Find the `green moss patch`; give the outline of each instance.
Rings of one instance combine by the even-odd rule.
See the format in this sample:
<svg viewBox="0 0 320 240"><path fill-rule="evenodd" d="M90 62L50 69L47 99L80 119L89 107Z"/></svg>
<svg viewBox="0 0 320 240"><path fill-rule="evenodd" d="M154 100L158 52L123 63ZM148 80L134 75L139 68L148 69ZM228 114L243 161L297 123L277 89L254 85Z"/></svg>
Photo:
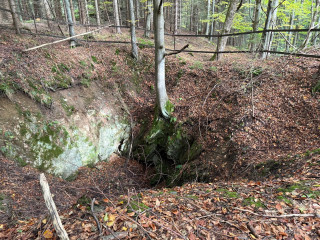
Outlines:
<svg viewBox="0 0 320 240"><path fill-rule="evenodd" d="M224 197L231 198L239 198L239 196L237 192L229 191L228 189L220 188L215 191L222 193L223 193Z"/></svg>

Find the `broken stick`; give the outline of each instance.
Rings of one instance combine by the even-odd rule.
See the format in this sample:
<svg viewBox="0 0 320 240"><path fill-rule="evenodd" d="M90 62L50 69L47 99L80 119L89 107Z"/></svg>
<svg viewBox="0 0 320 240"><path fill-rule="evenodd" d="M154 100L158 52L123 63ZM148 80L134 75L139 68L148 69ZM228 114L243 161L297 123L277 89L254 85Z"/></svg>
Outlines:
<svg viewBox="0 0 320 240"><path fill-rule="evenodd" d="M45 176L44 173L41 173L40 176L40 186L41 186L45 202L46 205L53 220L53 225L57 234L61 240L69 240L69 238L63 226L57 211L56 206L53 200L51 195L49 186Z"/></svg>

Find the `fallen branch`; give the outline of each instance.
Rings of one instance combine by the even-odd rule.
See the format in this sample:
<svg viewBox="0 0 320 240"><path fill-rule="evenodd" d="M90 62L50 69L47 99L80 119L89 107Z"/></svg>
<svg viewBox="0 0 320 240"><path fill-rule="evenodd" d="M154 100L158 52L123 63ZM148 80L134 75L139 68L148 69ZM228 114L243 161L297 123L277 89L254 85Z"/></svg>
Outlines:
<svg viewBox="0 0 320 240"><path fill-rule="evenodd" d="M91 214L93 217L97 225L97 226L99 233L99 237L102 233L102 231L100 223L97 218L95 214L94 213L94 206L95 198L93 198L91 204Z"/></svg>
<svg viewBox="0 0 320 240"><path fill-rule="evenodd" d="M40 186L41 186L45 202L50 214L53 221L53 225L57 234L61 240L69 240L69 238L61 222L61 220L58 214L55 203L54 202L51 195L49 186L45 176L42 172L40 175Z"/></svg>
<svg viewBox="0 0 320 240"><path fill-rule="evenodd" d="M262 217L271 218L282 218L299 217L316 217L320 218L320 213L308 214L294 214L278 215L270 215L258 214L252 211L245 209L243 209L235 207L234 209L245 212L247 212L254 215Z"/></svg>
<svg viewBox="0 0 320 240"><path fill-rule="evenodd" d="M104 27L91 31L76 35L69 37L59 40L49 43L44 44L34 47L24 50L23 51L23 52L27 52L33 50L47 46L55 44L66 41L72 39L73 39L77 37L87 35L92 33L95 32L99 31L105 28L109 27L109 25Z"/></svg>
<svg viewBox="0 0 320 240"><path fill-rule="evenodd" d="M111 240L116 239L120 240L120 239L128 237L128 232L118 232L114 233L111 231L110 230L107 226L103 224L103 228L104 227L111 232L111 234L107 236L103 236L102 235L101 240Z"/></svg>
<svg viewBox="0 0 320 240"><path fill-rule="evenodd" d="M186 45L182 48L181 49L171 53L165 53L165 56L175 55L180 53L185 50L185 49L189 47L189 44Z"/></svg>
<svg viewBox="0 0 320 240"><path fill-rule="evenodd" d="M247 227L254 236L259 239L260 237L259 236L252 225L251 224L250 222L247 222Z"/></svg>

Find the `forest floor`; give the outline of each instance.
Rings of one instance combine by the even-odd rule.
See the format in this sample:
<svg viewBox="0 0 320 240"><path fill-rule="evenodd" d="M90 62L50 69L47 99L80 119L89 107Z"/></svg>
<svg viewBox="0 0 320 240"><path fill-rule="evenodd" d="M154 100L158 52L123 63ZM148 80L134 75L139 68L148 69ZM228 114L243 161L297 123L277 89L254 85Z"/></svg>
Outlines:
<svg viewBox="0 0 320 240"><path fill-rule="evenodd" d="M150 170L131 159L125 166L126 159L115 155L108 163L102 162L91 168L83 167L74 181L70 182L48 175L48 181L64 226L71 239L164 239L320 239L320 117L320 94L311 90L319 80L319 60L291 57L271 57L263 62L248 54L226 55L221 62L209 62L210 55L181 53L177 56L168 57L166 66L168 94L175 107L175 116L189 134L195 137L203 145L203 151L194 164L182 170L191 171L192 166L197 169L192 180L180 187L166 188L162 185L152 188L148 184ZM104 81L117 83L124 88L122 93L137 125L134 135L138 132L140 119L152 119L154 100L152 50L148 48L141 48L141 66L128 61L130 46L86 43L72 51L65 43L25 54L20 53L22 49L55 40L47 37L17 36L10 31L3 31L0 40L0 71L18 71L41 78L50 72L44 64L52 59L58 63L78 62L96 56L94 75L99 77L107 73L110 78ZM38 180L39 171L29 166L21 167L12 160L0 158L0 239L58 239L45 206ZM214 46L205 39L177 39L177 49L189 43L192 50L214 50ZM128 34L116 35L106 30L94 36L98 40L128 40ZM142 38L142 32L138 32L140 42L150 46L150 40ZM71 70L70 74L81 75L81 67ZM167 37L168 48L173 48L172 38ZM138 78L132 78L133 70L140 73ZM90 205L95 198L93 212ZM132 86L136 91L125 91ZM23 60L17 65L17 59ZM210 183L198 183L203 180ZM99 218L97 223L93 216Z"/></svg>

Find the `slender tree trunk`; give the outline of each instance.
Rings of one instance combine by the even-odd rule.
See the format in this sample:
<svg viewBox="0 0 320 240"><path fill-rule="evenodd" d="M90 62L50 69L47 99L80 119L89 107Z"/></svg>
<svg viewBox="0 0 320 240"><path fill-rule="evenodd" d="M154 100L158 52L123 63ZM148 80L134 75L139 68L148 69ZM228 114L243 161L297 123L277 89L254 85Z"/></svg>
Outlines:
<svg viewBox="0 0 320 240"><path fill-rule="evenodd" d="M147 3L147 12L145 28L144 36L148 38L150 38L151 25L152 13L152 0L147 0L146 5Z"/></svg>
<svg viewBox="0 0 320 240"><path fill-rule="evenodd" d="M62 8L60 0L56 0L55 2L54 0L55 14L58 21L62 21L63 17L62 16Z"/></svg>
<svg viewBox="0 0 320 240"><path fill-rule="evenodd" d="M157 106L159 107L160 113L163 117L168 118L169 114L166 109L167 101L168 103L168 98L166 90L165 77L165 56L164 33L164 25L163 4L163 0L153 0L154 12L154 27L155 35L154 39L155 43L155 66L156 80Z"/></svg>
<svg viewBox="0 0 320 240"><path fill-rule="evenodd" d="M174 30L174 34L177 34L178 32L178 26L179 10L179 0L175 0L175 17Z"/></svg>
<svg viewBox="0 0 320 240"><path fill-rule="evenodd" d="M73 0L70 0L70 9L71 11L73 24L74 22L75 24L76 20L74 11Z"/></svg>
<svg viewBox="0 0 320 240"><path fill-rule="evenodd" d="M316 0L316 4L313 12L311 21L309 27L309 29L313 29L315 27L315 23L318 16L319 10L320 0ZM312 32L310 31L308 31L307 35L301 47L302 49L307 48L312 35Z"/></svg>
<svg viewBox="0 0 320 240"><path fill-rule="evenodd" d="M69 31L70 37L71 37L75 35L74 31L74 27L73 23L74 25L72 18L71 9L69 0L64 0L66 8L66 14L68 19ZM75 45L75 39L71 39L70 41L70 45L71 47L75 47L76 43Z"/></svg>
<svg viewBox="0 0 320 240"><path fill-rule="evenodd" d="M254 19L252 23L252 31L257 31L259 26L260 13L261 7L261 0L256 0L256 2L254 12ZM258 39L257 34L251 34L250 40L251 44L250 47L250 51L255 51L257 46L257 43Z"/></svg>
<svg viewBox="0 0 320 240"><path fill-rule="evenodd" d="M118 0L113 0L114 17L114 23L116 26L116 32L117 34L121 34L121 30L119 26L120 26L119 18L118 5Z"/></svg>
<svg viewBox="0 0 320 240"><path fill-rule="evenodd" d="M85 7L86 19L86 25L90 25L90 17L89 13L88 4L87 0L84 0Z"/></svg>
<svg viewBox="0 0 320 240"><path fill-rule="evenodd" d="M136 38L135 29L135 22L134 9L133 0L128 0L129 2L130 21L130 27L131 37L132 55L134 59L138 60L138 50Z"/></svg>
<svg viewBox="0 0 320 240"><path fill-rule="evenodd" d="M211 29L210 34L213 35L214 33L214 19L213 15L215 14L215 0L213 0L212 3L212 9L211 16L212 14ZM213 41L213 37L209 37L209 41Z"/></svg>
<svg viewBox="0 0 320 240"><path fill-rule="evenodd" d="M267 16L264 29L272 29L276 22L277 7L279 2L279 0L269 0L267 14ZM273 33L271 32L267 32L262 34L262 50L270 50L272 45ZM260 56L261 59L265 59L268 55L268 53L266 52L262 52Z"/></svg>
<svg viewBox="0 0 320 240"><path fill-rule="evenodd" d="M95 4L96 14L97 25L100 26L101 24L100 15L99 11L99 7L98 0L95 0Z"/></svg>
<svg viewBox="0 0 320 240"><path fill-rule="evenodd" d="M208 0L207 9L207 18L206 29L206 33L204 34L208 35L209 33L210 19L211 19L210 14L211 8L210 4L211 6L211 0Z"/></svg>
<svg viewBox="0 0 320 240"><path fill-rule="evenodd" d="M294 25L295 12L295 8L294 10L293 8L290 16L290 20L289 29L292 29ZM287 38L288 42L286 44L286 52L288 52L290 47L292 36L292 32L289 32L288 35L288 40ZM296 0L295 1L294 3L296 3Z"/></svg>
<svg viewBox="0 0 320 240"><path fill-rule="evenodd" d="M18 34L22 33L20 32L21 24L19 18L16 12L16 5L14 0L9 0L9 4L11 11L12 18L15 29L16 29L16 33Z"/></svg>
<svg viewBox="0 0 320 240"><path fill-rule="evenodd" d="M226 16L225 23L224 21L223 27L222 34L226 34L230 32L233 22L234 17L236 13L240 0L231 0L229 4L228 10ZM217 52L222 51L224 51L228 38L229 37L221 37L218 39L217 48ZM221 60L223 55L223 54L219 53L212 57L216 59L217 60Z"/></svg>
<svg viewBox="0 0 320 240"><path fill-rule="evenodd" d="M136 17L137 21L136 22L138 28L140 25L140 20L139 22L140 18L140 0L136 0Z"/></svg>

